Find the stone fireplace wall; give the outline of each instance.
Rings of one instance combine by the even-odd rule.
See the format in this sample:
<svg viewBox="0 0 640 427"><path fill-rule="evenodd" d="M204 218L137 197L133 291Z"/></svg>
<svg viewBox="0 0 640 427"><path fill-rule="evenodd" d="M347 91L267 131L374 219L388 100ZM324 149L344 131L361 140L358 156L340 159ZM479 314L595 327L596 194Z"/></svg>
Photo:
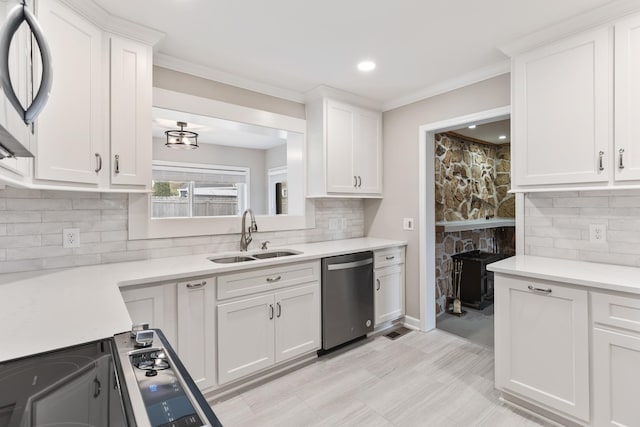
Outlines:
<svg viewBox="0 0 640 427"><path fill-rule="evenodd" d="M468 141L449 133L435 134L435 187L436 221L455 221L492 218L494 217L511 218L515 217L515 196L507 193L510 188L510 144L496 145Z"/></svg>
<svg viewBox="0 0 640 427"><path fill-rule="evenodd" d="M492 218L515 218L515 197L508 193L510 186L510 144L497 145L466 140L460 135L449 133L435 134L435 211L436 221L442 222L472 220ZM436 314L444 313L446 297L450 294L450 275L445 268L452 255L477 249L488 252L495 252L511 255L515 255L515 227L505 227L504 228L482 229L457 232L436 231Z"/></svg>

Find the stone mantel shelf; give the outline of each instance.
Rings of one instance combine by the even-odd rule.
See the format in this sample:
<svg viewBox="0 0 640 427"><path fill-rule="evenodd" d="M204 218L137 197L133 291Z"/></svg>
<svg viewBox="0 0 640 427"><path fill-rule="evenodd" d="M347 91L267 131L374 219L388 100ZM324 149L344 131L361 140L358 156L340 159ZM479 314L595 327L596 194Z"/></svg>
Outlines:
<svg viewBox="0 0 640 427"><path fill-rule="evenodd" d="M443 227L445 232L452 232L473 230L493 228L510 227L515 227L515 218L492 218L490 219L464 220L462 221L440 221L436 222L436 227Z"/></svg>

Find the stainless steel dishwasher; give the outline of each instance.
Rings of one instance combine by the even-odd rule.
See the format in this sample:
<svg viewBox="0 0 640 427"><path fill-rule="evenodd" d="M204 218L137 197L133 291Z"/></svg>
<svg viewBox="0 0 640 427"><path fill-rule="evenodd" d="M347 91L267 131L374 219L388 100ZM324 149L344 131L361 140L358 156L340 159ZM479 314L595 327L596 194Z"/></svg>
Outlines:
<svg viewBox="0 0 640 427"><path fill-rule="evenodd" d="M322 258L322 349L327 350L367 334L373 330L374 308L373 269L373 253L370 251L358 253Z"/></svg>

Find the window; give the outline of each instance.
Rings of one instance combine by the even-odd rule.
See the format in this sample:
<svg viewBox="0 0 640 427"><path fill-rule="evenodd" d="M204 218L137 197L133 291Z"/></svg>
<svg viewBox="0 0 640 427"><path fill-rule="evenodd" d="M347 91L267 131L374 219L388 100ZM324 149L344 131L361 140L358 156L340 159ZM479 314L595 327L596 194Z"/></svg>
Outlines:
<svg viewBox="0 0 640 427"><path fill-rule="evenodd" d="M249 188L249 168L192 164L184 164L165 162L154 162L152 168L151 218L160 218L208 217L213 216L233 216L240 215L246 208L248 204Z"/></svg>

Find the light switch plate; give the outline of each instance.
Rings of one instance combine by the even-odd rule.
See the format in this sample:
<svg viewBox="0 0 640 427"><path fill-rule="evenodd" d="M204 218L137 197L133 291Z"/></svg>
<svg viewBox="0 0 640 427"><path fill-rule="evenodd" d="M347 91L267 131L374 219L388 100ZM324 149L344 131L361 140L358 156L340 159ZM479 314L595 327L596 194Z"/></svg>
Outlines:
<svg viewBox="0 0 640 427"><path fill-rule="evenodd" d="M412 218L403 218L403 229L406 230L413 230L414 228L414 219Z"/></svg>

